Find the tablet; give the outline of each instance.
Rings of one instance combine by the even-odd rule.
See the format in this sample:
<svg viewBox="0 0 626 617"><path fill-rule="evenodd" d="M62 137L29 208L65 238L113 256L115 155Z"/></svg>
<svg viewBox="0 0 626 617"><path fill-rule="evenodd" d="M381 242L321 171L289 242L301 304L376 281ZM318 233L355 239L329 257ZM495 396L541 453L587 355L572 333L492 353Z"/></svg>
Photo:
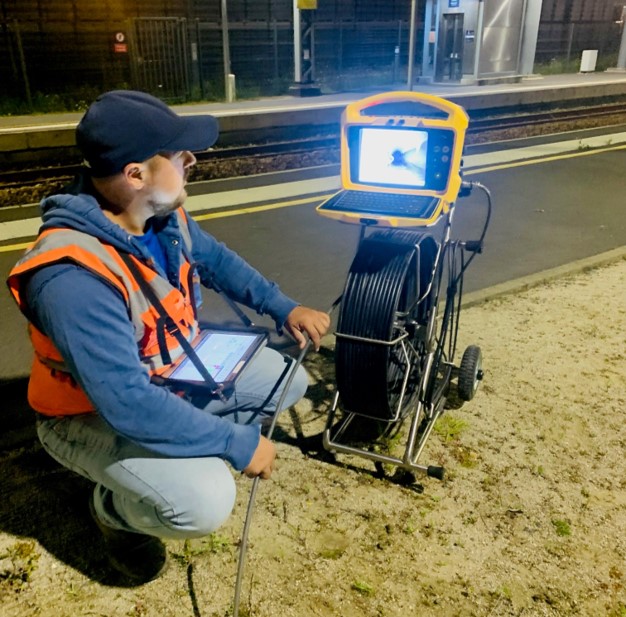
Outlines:
<svg viewBox="0 0 626 617"><path fill-rule="evenodd" d="M237 379L245 367L259 352L265 345L268 339L268 333L264 331L250 330L206 329L201 331L192 344L193 348L215 382L226 390L232 389ZM167 371L160 376L166 381L197 386L209 386L206 382L187 354L183 354Z"/></svg>

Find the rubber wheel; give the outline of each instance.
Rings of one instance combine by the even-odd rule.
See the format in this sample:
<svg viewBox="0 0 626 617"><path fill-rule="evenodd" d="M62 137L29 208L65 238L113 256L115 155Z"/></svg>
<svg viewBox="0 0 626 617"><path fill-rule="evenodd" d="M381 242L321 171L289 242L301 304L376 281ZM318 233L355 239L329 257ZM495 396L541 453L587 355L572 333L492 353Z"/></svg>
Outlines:
<svg viewBox="0 0 626 617"><path fill-rule="evenodd" d="M475 345L471 345L466 348L461 360L458 378L458 394L460 399L464 401L469 401L473 399L478 387L479 383L482 378L482 354L480 348Z"/></svg>

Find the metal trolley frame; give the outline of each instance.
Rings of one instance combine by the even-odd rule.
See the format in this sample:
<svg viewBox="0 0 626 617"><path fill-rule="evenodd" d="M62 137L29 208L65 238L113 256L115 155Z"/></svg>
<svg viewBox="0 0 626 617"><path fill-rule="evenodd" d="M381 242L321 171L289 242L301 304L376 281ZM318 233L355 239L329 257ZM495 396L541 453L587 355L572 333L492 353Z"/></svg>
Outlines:
<svg viewBox="0 0 626 617"><path fill-rule="evenodd" d="M454 131L447 182L434 191L424 186L423 195L435 199L433 208L423 219L339 211L329 200L317 208L319 213L344 222L361 224L360 241L340 300L335 355L337 388L323 433L323 446L329 451L361 456L370 460L380 469L384 464L442 479L444 474L442 467L418 463L436 422L451 397L461 403L472 399L483 376L481 349L474 344L466 348L458 365L454 364L465 271L476 255L481 252L491 210L490 193L482 184L463 182L460 174L461 154L467 117L462 109L448 101L417 93L389 93L369 98L349 106L344 114L342 132L342 192L362 189L385 192L385 187L361 187L355 176L354 154L350 145L350 132L354 126L412 126ZM456 198L468 195L475 186L487 195L488 211L479 240L467 241L452 239L452 224ZM398 432L405 422L409 423L403 454L397 456L376 445ZM431 117L407 117L413 103L421 111L430 107L436 110ZM366 424L370 429L365 436L358 430Z"/></svg>

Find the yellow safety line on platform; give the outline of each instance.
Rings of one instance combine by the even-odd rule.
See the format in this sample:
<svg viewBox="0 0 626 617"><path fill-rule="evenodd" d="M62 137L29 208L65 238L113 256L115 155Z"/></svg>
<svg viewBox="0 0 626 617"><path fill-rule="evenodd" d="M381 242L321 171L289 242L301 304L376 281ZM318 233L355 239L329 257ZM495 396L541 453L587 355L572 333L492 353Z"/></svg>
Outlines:
<svg viewBox="0 0 626 617"><path fill-rule="evenodd" d="M463 175L474 175L480 173L488 172L536 164L565 159L573 158L612 151L626 149L626 144L622 144L611 147L585 150L578 152L562 154L515 162L511 162L499 165L496 165L468 170L463 170Z"/></svg>
<svg viewBox="0 0 626 617"><path fill-rule="evenodd" d="M516 162L512 162L464 171L464 176L542 163L602 153L606 152L626 149L626 144L616 146L563 154ZM229 217L306 204L322 200L325 195L318 196L283 202L278 202L261 206L253 206L231 210L192 216L194 220L199 221ZM0 246L0 253L13 251L24 250L29 247L32 242L26 242L12 245Z"/></svg>
<svg viewBox="0 0 626 617"><path fill-rule="evenodd" d="M280 202L269 204L262 206L253 206L231 210L192 216L193 220L200 221L219 218L223 218L262 211L265 211L310 203L324 199L325 195L318 195L318 196L289 201L287 202Z"/></svg>
<svg viewBox="0 0 626 617"><path fill-rule="evenodd" d="M3 252L7 252L20 250L24 250L34 243L31 241L29 242L28 242L17 244L12 245L0 246L0 253Z"/></svg>

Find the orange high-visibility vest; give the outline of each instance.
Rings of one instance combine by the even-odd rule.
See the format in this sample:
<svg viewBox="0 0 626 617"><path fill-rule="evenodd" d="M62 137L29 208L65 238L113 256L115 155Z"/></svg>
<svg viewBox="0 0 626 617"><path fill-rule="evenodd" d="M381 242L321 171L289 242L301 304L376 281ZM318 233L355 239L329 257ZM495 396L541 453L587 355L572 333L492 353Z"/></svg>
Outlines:
<svg viewBox="0 0 626 617"><path fill-rule="evenodd" d="M41 267L68 260L85 268L109 283L121 293L126 302L133 326L140 359L151 375L163 372L170 364L165 361L173 362L184 352L180 344L165 328L157 311L145 295L115 248L102 242L95 237L76 230L55 228L43 231L11 271L8 278L9 288L22 311L28 315L22 292L22 284L28 274ZM31 407L42 414L54 416L79 414L94 411L93 405L81 387L77 384L51 339L29 323L29 335L35 351L28 389L28 401ZM145 280L150 284L160 302L188 341L193 340L199 330L192 299L192 266L186 259L182 259L179 274L181 289L177 289L143 262L131 256ZM184 212L180 208L177 212L182 239L191 255L191 240ZM165 357L159 343L159 337L166 348Z"/></svg>

